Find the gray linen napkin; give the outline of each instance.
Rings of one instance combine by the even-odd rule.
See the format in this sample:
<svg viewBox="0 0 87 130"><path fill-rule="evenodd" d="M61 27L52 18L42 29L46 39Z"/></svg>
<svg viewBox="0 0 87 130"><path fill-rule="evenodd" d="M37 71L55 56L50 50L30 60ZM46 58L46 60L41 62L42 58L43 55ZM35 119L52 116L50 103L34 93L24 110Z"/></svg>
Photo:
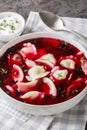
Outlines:
<svg viewBox="0 0 87 130"><path fill-rule="evenodd" d="M45 32L56 33L61 36L63 35L63 38L64 36L67 41L67 38L72 40L72 42L73 42L77 41L78 43L78 39L80 39L79 42L81 44L84 46L86 44L83 40L83 38L81 38L78 36L72 34L72 33L65 31L54 31L50 28L41 20L38 12L34 12L30 11L32 12L30 13L26 23L26 32L30 33L33 32ZM67 27L68 28L69 28L81 34L86 37L87 37L87 30L86 32L87 24L87 19L76 18L62 17L62 18L64 22ZM68 34L68 38L67 36Z"/></svg>
<svg viewBox="0 0 87 130"><path fill-rule="evenodd" d="M87 119L87 94L84 99L77 105L71 109L65 112L61 113L57 115L51 116L35 116L23 113L19 111L15 108L14 108L5 100L0 97L0 130L84 130L85 126L85 123ZM44 24L41 20L39 16L38 12L30 12L29 16L26 23L26 27L24 33L24 34L28 33L37 32L48 32L53 33L53 31ZM87 30L85 30L85 29L87 25L87 19L73 18L64 18L63 16L63 19L66 24L69 28L73 29L78 32L82 33L83 35L87 36ZM68 33L68 38L69 36L71 40L72 39L73 42L78 41L78 39L76 36L72 36L74 35ZM67 32L62 31L60 32L56 32L60 35L64 35L67 40ZM84 44L84 42L82 40L80 44ZM0 43L1 47L3 44L4 43Z"/></svg>

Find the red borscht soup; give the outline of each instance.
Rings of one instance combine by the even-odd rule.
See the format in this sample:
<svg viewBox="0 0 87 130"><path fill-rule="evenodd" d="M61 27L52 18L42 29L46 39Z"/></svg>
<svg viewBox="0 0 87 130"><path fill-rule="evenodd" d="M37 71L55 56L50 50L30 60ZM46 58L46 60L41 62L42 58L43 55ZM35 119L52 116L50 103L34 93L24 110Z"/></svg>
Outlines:
<svg viewBox="0 0 87 130"><path fill-rule="evenodd" d="M0 85L3 90L4 91L9 95L19 101L31 104L40 105L47 105L54 104L66 101L67 100L72 98L78 94L86 87L87 83L87 60L83 52L82 52L77 48L71 44L66 42L62 40L50 38L35 38L37 39L32 39L23 41L9 48L0 58Z"/></svg>

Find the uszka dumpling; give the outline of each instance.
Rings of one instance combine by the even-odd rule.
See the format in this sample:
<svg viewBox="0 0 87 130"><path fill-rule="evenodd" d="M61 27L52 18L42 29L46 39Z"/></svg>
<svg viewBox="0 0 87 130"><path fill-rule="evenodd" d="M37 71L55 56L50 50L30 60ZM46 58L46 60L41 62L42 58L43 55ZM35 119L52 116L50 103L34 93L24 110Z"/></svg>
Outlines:
<svg viewBox="0 0 87 130"><path fill-rule="evenodd" d="M42 100L43 101L45 94L41 92L37 91L30 91L21 96L19 97L24 101L29 103L40 104L41 104Z"/></svg>
<svg viewBox="0 0 87 130"><path fill-rule="evenodd" d="M75 67L75 62L73 60L69 59L65 59L60 62L61 66L65 67L69 69L74 69Z"/></svg>
<svg viewBox="0 0 87 130"><path fill-rule="evenodd" d="M62 81L67 79L68 74L68 70L58 66L56 66L51 70L50 77L54 82L54 80L57 81Z"/></svg>
<svg viewBox="0 0 87 130"><path fill-rule="evenodd" d="M49 74L49 71L45 71L44 67L39 65L35 65L37 66L33 66L30 70L29 68L28 74L31 80L35 80L46 76Z"/></svg>
<svg viewBox="0 0 87 130"><path fill-rule="evenodd" d="M21 54L23 58L27 58L32 59L37 55L37 51L35 45L30 43L31 42L23 44L23 46L20 50L19 53Z"/></svg>
<svg viewBox="0 0 87 130"><path fill-rule="evenodd" d="M35 61L41 63L42 63L50 67L51 68L53 68L54 67L56 63L56 59L55 59L54 55L49 53L50 54L46 54L41 57Z"/></svg>
<svg viewBox="0 0 87 130"><path fill-rule="evenodd" d="M46 94L51 95L55 97L57 96L57 90L55 85L51 79L46 77L44 79L43 77L43 82L44 84L42 88L43 90Z"/></svg>
<svg viewBox="0 0 87 130"><path fill-rule="evenodd" d="M67 57L62 57L59 62L59 63L62 67L66 67L65 68L74 70L75 68L76 63L76 59L72 56L65 56Z"/></svg>

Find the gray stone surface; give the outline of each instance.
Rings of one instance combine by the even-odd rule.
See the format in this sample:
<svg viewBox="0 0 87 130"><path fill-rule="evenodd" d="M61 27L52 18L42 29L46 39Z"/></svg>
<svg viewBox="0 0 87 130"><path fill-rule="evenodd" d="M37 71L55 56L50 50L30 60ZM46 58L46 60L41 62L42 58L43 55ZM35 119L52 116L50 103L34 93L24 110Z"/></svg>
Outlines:
<svg viewBox="0 0 87 130"><path fill-rule="evenodd" d="M28 15L31 10L33 11L46 10L50 11L61 16L77 17L86 18L87 18L87 0L0 0L0 12L7 11L15 11L24 16L25 20L26 19Z"/></svg>

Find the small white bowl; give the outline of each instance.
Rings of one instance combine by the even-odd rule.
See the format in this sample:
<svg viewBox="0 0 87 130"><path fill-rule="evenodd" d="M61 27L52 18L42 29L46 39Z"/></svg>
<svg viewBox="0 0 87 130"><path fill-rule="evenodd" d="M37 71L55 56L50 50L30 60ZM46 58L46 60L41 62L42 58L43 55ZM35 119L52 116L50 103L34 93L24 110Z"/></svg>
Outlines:
<svg viewBox="0 0 87 130"><path fill-rule="evenodd" d="M25 21L23 17L19 14L15 12L4 12L0 13L0 19L10 16L11 16L17 19L20 23L20 25L18 29L15 29L17 30L13 33L9 34L0 34L0 40L4 42L7 42L18 36L23 32L25 25Z"/></svg>
<svg viewBox="0 0 87 130"><path fill-rule="evenodd" d="M17 107L17 109L23 112L32 114L37 115L51 115L60 113L65 111L71 108L77 104L84 98L87 93L87 87L85 87L78 95L66 101L59 103L51 105L34 105L25 103L17 100L8 95L0 88L0 95L8 101L12 106ZM59 36L58 34L44 33L33 33L31 34L27 34L19 37L9 42L3 46L0 50L0 56L4 54L4 51L5 53L7 49L15 45L20 42L24 41L25 40L36 38L57 38L63 40L64 40L71 43L71 44L75 46L80 50L85 53L84 54L87 58L87 52L82 46L77 43L77 41L73 41L75 42L73 44L72 39L68 39L68 37L66 38L63 36Z"/></svg>

